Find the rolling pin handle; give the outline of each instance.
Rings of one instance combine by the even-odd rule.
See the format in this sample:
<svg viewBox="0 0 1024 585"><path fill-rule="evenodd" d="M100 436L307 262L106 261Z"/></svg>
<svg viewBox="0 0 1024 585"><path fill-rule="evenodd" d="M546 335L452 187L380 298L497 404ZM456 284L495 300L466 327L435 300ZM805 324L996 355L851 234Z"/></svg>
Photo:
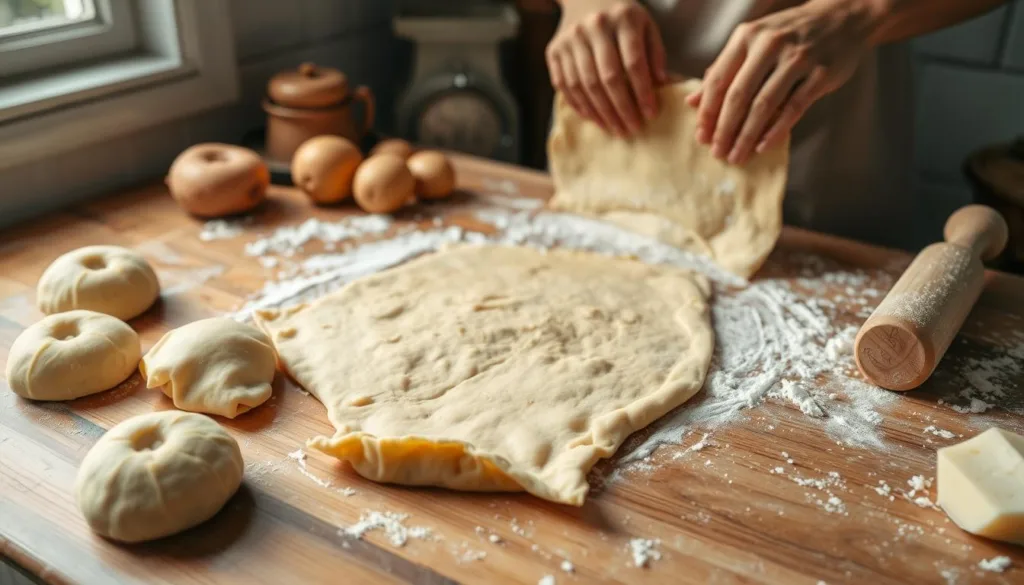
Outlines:
<svg viewBox="0 0 1024 585"><path fill-rule="evenodd" d="M974 204L962 207L949 217L945 225L944 232L945 240L949 243L972 250L976 257L980 258L983 262L991 260L1000 254L1008 243L1008 227L1004 218L995 210L987 206Z"/></svg>

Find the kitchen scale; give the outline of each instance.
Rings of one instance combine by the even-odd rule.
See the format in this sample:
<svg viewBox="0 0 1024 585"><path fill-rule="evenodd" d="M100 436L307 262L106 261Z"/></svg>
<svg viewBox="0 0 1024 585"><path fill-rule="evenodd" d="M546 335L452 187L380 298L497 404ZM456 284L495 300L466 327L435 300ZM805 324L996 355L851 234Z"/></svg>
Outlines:
<svg viewBox="0 0 1024 585"><path fill-rule="evenodd" d="M415 56L412 77L396 103L396 128L399 135L419 145L452 150L513 163L520 161L519 107L502 77L499 53L500 43L516 34L519 23L518 15L512 3L480 0L455 3L407 0L398 4L393 23L396 34L415 43Z"/></svg>

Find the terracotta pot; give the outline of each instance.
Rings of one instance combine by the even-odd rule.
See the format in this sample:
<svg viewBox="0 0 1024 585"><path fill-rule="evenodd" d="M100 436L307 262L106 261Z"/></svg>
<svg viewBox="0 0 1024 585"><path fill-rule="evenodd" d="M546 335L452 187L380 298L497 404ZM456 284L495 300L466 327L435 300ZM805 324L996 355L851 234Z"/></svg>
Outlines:
<svg viewBox="0 0 1024 585"><path fill-rule="evenodd" d="M338 70L305 63L296 70L286 71L274 76L268 86L268 98L263 101L263 109L267 114L266 151L269 158L282 162L290 162L295 152L302 143L313 137L321 135L334 135L343 137L358 144L373 125L375 110L374 96L368 87L360 86L350 93L346 76ZM353 119L352 104L362 102L364 108L362 124L357 125Z"/></svg>

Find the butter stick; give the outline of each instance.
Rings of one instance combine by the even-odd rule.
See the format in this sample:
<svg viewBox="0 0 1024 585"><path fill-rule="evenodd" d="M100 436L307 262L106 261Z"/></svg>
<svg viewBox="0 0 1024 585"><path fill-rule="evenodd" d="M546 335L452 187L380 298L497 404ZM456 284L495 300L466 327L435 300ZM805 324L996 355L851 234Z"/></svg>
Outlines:
<svg viewBox="0 0 1024 585"><path fill-rule="evenodd" d="M966 441L940 449L937 454L937 467L938 503L958 526L969 533L997 540L1024 545L1024 437L998 428L991 428Z"/></svg>

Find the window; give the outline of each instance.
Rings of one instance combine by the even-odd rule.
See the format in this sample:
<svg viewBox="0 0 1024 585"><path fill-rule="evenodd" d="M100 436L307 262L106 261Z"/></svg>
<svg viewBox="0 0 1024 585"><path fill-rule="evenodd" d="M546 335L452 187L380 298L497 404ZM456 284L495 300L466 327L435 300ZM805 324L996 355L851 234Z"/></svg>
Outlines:
<svg viewBox="0 0 1024 585"><path fill-rule="evenodd" d="M58 66L65 67L74 63L128 52L135 48L137 39L133 22L131 0L0 0L0 77L30 73Z"/></svg>
<svg viewBox="0 0 1024 585"><path fill-rule="evenodd" d="M239 93L228 3L221 0L0 0L0 170L48 158L64 150L76 149L235 101Z"/></svg>

